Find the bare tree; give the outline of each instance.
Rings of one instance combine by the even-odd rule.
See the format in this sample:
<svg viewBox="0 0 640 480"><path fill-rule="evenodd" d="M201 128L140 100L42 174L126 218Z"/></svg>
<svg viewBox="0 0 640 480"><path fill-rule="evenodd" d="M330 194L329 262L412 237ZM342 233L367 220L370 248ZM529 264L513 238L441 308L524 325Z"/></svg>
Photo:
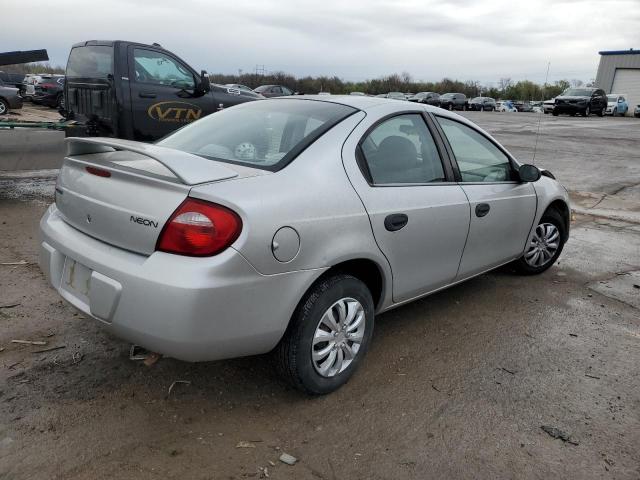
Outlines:
<svg viewBox="0 0 640 480"><path fill-rule="evenodd" d="M499 80L500 90L503 92L512 85L512 81L511 78L507 78L509 77L505 78L502 78Z"/></svg>
<svg viewBox="0 0 640 480"><path fill-rule="evenodd" d="M572 79L570 82L572 87L576 88L580 87L584 85L584 83L582 80L578 79Z"/></svg>

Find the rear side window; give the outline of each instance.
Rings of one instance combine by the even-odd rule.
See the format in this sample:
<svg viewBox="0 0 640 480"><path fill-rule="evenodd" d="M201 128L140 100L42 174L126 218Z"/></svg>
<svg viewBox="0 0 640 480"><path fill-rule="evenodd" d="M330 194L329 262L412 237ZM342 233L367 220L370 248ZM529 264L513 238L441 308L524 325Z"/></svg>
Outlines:
<svg viewBox="0 0 640 480"><path fill-rule="evenodd" d="M441 117L436 117L443 130L455 156L463 182L499 182L512 180L512 168L509 158L495 145L483 135L471 128L459 122Z"/></svg>
<svg viewBox="0 0 640 480"><path fill-rule="evenodd" d="M269 170L279 170L288 164L303 150L333 126L359 110L347 106L333 103L299 99L272 99L244 103L208 116L177 131L160 141L158 145L181 150L214 160Z"/></svg>
<svg viewBox="0 0 640 480"><path fill-rule="evenodd" d="M445 181L445 175L436 145L421 115L417 114L406 114L393 117L381 123L365 137L361 144L362 151L370 174L372 183L376 185L387 184L419 184Z"/></svg>
<svg viewBox="0 0 640 480"><path fill-rule="evenodd" d="M113 73L113 47L109 46L93 45L89 46L76 47L71 50L67 65L66 74L67 77L83 78L95 78L106 79L108 75Z"/></svg>

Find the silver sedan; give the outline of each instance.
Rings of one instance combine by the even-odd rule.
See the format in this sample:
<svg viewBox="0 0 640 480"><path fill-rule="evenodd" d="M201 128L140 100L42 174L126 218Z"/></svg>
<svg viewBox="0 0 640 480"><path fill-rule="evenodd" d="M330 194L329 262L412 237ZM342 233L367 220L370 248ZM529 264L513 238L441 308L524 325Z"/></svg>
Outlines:
<svg viewBox="0 0 640 480"><path fill-rule="evenodd" d="M487 133L459 115L421 104L358 96L306 96L247 103L210 115L153 144L105 138L72 138L57 182L55 202L42 218L41 267L62 297L117 336L162 354L187 361L204 361L272 352L281 373L296 387L311 394L329 393L345 383L359 366L371 342L375 315L448 287L510 262L522 274L541 274L557 260L569 235L570 210L567 192L549 172L519 163Z"/></svg>

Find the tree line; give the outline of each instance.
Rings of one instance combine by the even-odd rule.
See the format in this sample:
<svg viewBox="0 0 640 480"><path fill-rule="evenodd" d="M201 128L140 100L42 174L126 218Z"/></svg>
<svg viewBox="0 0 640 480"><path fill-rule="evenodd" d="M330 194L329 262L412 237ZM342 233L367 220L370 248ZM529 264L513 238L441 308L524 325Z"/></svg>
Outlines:
<svg viewBox="0 0 640 480"><path fill-rule="evenodd" d="M416 81L407 73L395 74L358 82L345 81L338 77L321 76L317 77L307 76L299 78L284 72L273 72L266 75L247 73L239 75L217 73L208 75L212 82L222 84L236 83L255 88L261 85L270 84L282 85L296 92L308 94L327 92L334 94L348 94L352 92L361 92L374 95L396 91L404 93L433 92L442 94L452 92L464 94L468 97L485 96L500 99L527 100L544 100L555 97L571 85L578 86L582 85L581 80L560 80L553 83L541 85L531 81L525 80L514 82L509 78L501 78L497 86L485 86L480 82L471 80L463 81L445 78L437 82L428 82Z"/></svg>
<svg viewBox="0 0 640 480"><path fill-rule="evenodd" d="M333 94L348 94L355 91L375 95L396 91L404 93L433 92L442 94L450 92L463 93L468 97L485 96L497 99L528 100L544 100L555 97L570 86L582 86L583 82L579 80L561 80L543 85L527 80L514 82L509 78L501 78L496 86L487 86L474 80L463 81L445 78L437 82L416 81L406 72L379 77L358 82L346 81L337 76L299 77L283 72L273 72L268 74L258 74L246 73L239 75L218 73L209 75L212 82L221 84L236 83L255 88L261 85L270 84L283 85L296 92L310 94L321 92L329 92ZM0 67L4 72L21 73L55 73L64 74L64 67L53 66L48 63L31 63L19 65L9 65Z"/></svg>

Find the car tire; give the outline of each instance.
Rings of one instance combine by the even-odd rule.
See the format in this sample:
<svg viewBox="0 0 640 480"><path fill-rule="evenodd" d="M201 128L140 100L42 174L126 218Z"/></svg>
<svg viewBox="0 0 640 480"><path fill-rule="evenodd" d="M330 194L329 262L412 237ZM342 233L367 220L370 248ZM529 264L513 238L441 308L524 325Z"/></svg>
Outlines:
<svg viewBox="0 0 640 480"><path fill-rule="evenodd" d="M482 106L480 106L479 111L482 112L484 111L484 107Z"/></svg>
<svg viewBox="0 0 640 480"><path fill-rule="evenodd" d="M558 112L554 110L553 112L552 110L552 115L554 116L558 116L559 114Z"/></svg>
<svg viewBox="0 0 640 480"><path fill-rule="evenodd" d="M307 394L320 395L331 393L346 383L353 374L367 351L373 334L374 322L374 305L371 293L364 283L351 275L341 274L322 279L308 291L298 305L285 334L274 351L277 370L284 379L295 388ZM347 359L348 351L353 355L352 359ZM349 314L355 312L349 324L349 318ZM360 342L349 340L356 337ZM318 341L319 337L327 340ZM336 328L330 327L331 322Z"/></svg>
<svg viewBox="0 0 640 480"><path fill-rule="evenodd" d="M9 107L8 103L3 99L0 99L0 115L3 115L8 113Z"/></svg>
<svg viewBox="0 0 640 480"><path fill-rule="evenodd" d="M516 260L513 265L520 274L529 275L539 274L545 271L554 264L562 252L566 237L566 228L564 220L558 212L554 210L547 210L543 215L535 229L534 234L523 256ZM552 248L557 243L557 247Z"/></svg>
<svg viewBox="0 0 640 480"><path fill-rule="evenodd" d="M590 108L588 105L582 113L583 118L584 117L588 117L590 114L591 113Z"/></svg>
<svg viewBox="0 0 640 480"><path fill-rule="evenodd" d="M612 110L612 115L613 117L617 116L617 107L614 107L613 112Z"/></svg>

